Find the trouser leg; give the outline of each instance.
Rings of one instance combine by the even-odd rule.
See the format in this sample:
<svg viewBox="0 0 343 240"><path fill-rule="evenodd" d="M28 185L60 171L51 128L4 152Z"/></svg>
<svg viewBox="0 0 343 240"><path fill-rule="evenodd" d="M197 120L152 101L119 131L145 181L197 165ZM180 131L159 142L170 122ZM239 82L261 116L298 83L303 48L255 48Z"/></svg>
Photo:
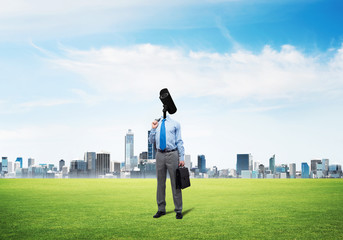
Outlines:
<svg viewBox="0 0 343 240"><path fill-rule="evenodd" d="M165 154L163 153L157 152L156 155L156 163L157 183L157 195L156 200L157 198L158 211L166 212L165 208L166 204L165 199L165 191L166 185L165 187L166 180L167 170L165 162Z"/></svg>
<svg viewBox="0 0 343 240"><path fill-rule="evenodd" d="M173 196L174 204L175 208L174 211L178 213L179 211L181 214L182 210L182 194L181 189L176 189L176 170L178 166L179 163L178 158L178 151L174 151L174 152L167 153L166 162L166 166L167 166L170 177L171 184Z"/></svg>

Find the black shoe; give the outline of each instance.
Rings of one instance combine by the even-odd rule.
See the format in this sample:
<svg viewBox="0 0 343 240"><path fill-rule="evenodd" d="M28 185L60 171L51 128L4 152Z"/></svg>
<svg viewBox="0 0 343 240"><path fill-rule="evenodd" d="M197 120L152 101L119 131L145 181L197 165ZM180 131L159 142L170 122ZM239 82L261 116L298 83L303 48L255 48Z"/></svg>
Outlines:
<svg viewBox="0 0 343 240"><path fill-rule="evenodd" d="M182 219L183 217L182 213L176 213L176 219Z"/></svg>
<svg viewBox="0 0 343 240"><path fill-rule="evenodd" d="M152 217L154 218L158 218L166 214L166 212L159 211Z"/></svg>

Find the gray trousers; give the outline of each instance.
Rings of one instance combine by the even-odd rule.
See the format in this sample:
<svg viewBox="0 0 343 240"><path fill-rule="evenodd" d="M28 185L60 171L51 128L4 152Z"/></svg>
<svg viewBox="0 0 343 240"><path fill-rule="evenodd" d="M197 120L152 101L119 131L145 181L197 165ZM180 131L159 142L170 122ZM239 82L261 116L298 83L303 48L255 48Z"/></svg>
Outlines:
<svg viewBox="0 0 343 240"><path fill-rule="evenodd" d="M179 156L178 155L178 151L174 151L172 152L168 152L164 153L158 152L156 154L156 161L157 183L157 199L158 211L166 212L165 208L166 204L165 197L166 182L167 170L168 170L170 178L172 190L175 209L173 210L177 213L182 213L182 194L181 189L176 189L176 181L175 183L176 170L178 166L179 161L178 160Z"/></svg>

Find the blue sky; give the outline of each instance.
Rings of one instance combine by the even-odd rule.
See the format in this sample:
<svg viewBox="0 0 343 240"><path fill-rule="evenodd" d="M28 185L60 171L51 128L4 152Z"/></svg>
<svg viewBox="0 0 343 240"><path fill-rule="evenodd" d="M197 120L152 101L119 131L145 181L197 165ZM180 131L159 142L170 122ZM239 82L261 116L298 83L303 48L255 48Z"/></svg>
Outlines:
<svg viewBox="0 0 343 240"><path fill-rule="evenodd" d="M209 167L216 165L221 168L235 168L237 153L251 153L255 161L266 164L271 154L276 154L276 164L296 162L299 169L301 162L317 158L329 158L332 163L343 163L340 151L343 141L342 113L343 99L343 21L341 1L241 1L175 1L168 3L157 1L69 1L49 2L38 0L28 2L16 0L4 2L0 12L0 113L0 154L14 161L17 156L36 158L36 162L57 163L60 158L69 161L82 158L85 151L111 151L111 160L124 161L124 136L129 127L135 132L135 155L147 149L147 131L152 120L161 114L161 104L158 98L159 89L166 87L170 90L179 110L173 117L181 123L186 152L191 155L195 164L197 154L205 154Z"/></svg>

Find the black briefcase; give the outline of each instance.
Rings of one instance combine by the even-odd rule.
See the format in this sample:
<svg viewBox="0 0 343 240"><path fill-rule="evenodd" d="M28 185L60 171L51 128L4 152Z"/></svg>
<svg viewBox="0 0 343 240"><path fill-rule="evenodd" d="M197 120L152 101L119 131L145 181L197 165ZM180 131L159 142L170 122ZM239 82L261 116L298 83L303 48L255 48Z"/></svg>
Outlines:
<svg viewBox="0 0 343 240"><path fill-rule="evenodd" d="M189 172L188 168L184 167L180 168L180 167L176 169L176 188L179 189L184 189L190 186L191 185L190 183Z"/></svg>

